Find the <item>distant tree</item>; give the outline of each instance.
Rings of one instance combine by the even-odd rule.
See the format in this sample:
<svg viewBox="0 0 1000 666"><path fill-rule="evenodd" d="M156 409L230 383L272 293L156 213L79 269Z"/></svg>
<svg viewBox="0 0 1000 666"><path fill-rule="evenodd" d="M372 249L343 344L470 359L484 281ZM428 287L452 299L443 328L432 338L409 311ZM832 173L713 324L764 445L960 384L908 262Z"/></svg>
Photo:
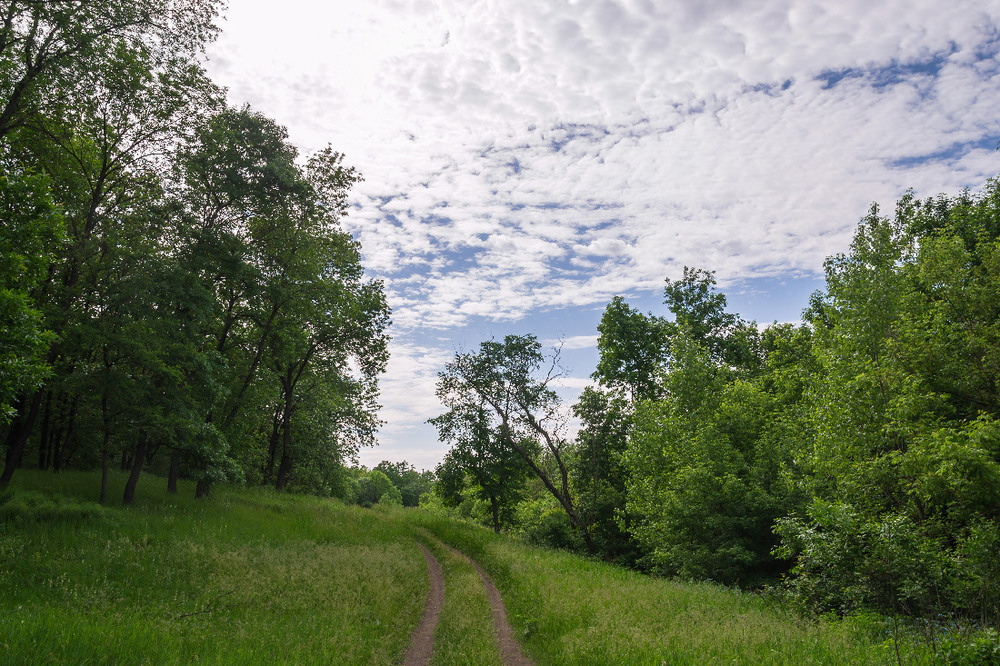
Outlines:
<svg viewBox="0 0 1000 666"><path fill-rule="evenodd" d="M362 506L368 508L376 504L395 505L401 505L401 494L391 481L383 472L374 469L357 479L357 503Z"/></svg>
<svg viewBox="0 0 1000 666"><path fill-rule="evenodd" d="M443 418L448 419L457 418L457 414L472 414L481 407L488 418L488 429L501 449L515 452L558 502L586 543L589 552L595 552L596 546L585 523L576 509L570 485L568 462L565 457L567 442L563 435L565 419L561 404L551 385L558 375L558 354L546 358L537 339L530 335L509 335L501 342L491 340L482 343L477 353L459 353L439 375L436 394L449 411Z"/></svg>
<svg viewBox="0 0 1000 666"><path fill-rule="evenodd" d="M521 498L524 482L530 470L521 456L513 447L506 446L491 427L489 414L483 405L475 406L459 406L429 422L437 427L441 441L452 445L436 473L439 480L438 492L446 506L458 506L465 498L465 492L469 490L478 498L489 504L492 528L499 534L501 527L512 523L514 507Z"/></svg>
<svg viewBox="0 0 1000 666"><path fill-rule="evenodd" d="M415 507L419 505L420 496L433 490L435 478L434 473L427 471L417 471L412 465L405 461L394 463L387 461L382 461L374 468L384 473L400 491L404 507Z"/></svg>

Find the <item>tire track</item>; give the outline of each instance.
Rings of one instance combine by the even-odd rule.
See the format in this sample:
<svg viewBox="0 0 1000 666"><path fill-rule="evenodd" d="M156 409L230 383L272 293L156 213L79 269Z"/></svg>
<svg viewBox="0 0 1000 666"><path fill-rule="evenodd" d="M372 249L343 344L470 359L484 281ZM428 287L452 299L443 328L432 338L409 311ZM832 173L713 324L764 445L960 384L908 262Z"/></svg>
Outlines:
<svg viewBox="0 0 1000 666"><path fill-rule="evenodd" d="M433 654L434 644L434 634L444 603L444 579L440 563L424 545L416 542L423 554L428 566L430 581L430 591L425 605L423 617L412 637L410 646L407 651L403 662L404 666L424 666L430 663Z"/></svg>
<svg viewBox="0 0 1000 666"><path fill-rule="evenodd" d="M506 666L533 666L533 662L524 655L518 642L515 638L513 630L509 623L505 605L497 588L484 569L475 561L463 553L446 544L442 544L453 553L469 562L476 570L485 586L490 607L495 631L500 648L502 660Z"/></svg>

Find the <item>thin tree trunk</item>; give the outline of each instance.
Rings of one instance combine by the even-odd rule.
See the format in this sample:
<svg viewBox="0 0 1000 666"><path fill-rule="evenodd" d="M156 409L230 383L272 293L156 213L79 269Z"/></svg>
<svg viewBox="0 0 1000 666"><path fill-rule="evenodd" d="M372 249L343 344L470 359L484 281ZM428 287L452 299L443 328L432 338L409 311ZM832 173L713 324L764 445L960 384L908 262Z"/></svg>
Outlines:
<svg viewBox="0 0 1000 666"><path fill-rule="evenodd" d="M107 389L105 384L105 388L102 392L101 401L102 427L102 472L100 496L100 502L103 506L107 499L107 487L110 463L110 417L108 407Z"/></svg>
<svg viewBox="0 0 1000 666"><path fill-rule="evenodd" d="M64 426L60 426L60 437L54 439L52 446L52 460L53 470L57 472L61 470L67 458L66 451L71 441L74 441L75 418L78 404L78 399L75 397L70 407L68 418Z"/></svg>
<svg viewBox="0 0 1000 666"><path fill-rule="evenodd" d="M167 483L167 492L171 494L177 494L177 484L180 468L181 451L178 449L173 449L171 452Z"/></svg>
<svg viewBox="0 0 1000 666"><path fill-rule="evenodd" d="M197 481L196 487L195 498L198 499L204 498L209 496L211 491L211 481L203 479Z"/></svg>
<svg viewBox="0 0 1000 666"><path fill-rule="evenodd" d="M37 390L28 399L27 404L22 403L22 407L15 425L8 432L4 471L0 477L0 489L8 486L15 469L19 466L27 440L37 418L42 398L42 390Z"/></svg>
<svg viewBox="0 0 1000 666"><path fill-rule="evenodd" d="M147 444L145 433L140 433L139 443L134 454L132 468L124 491L123 500L123 505L130 505L133 503L137 484L145 459L145 455Z"/></svg>
<svg viewBox="0 0 1000 666"><path fill-rule="evenodd" d="M500 534L499 513L499 507L497 499L495 495L490 495L493 526L495 533Z"/></svg>
<svg viewBox="0 0 1000 666"><path fill-rule="evenodd" d="M272 431L269 443L267 462L263 471L263 485L269 484L273 475L275 463L277 459L277 452L280 439L280 416L277 411L273 418Z"/></svg>
<svg viewBox="0 0 1000 666"><path fill-rule="evenodd" d="M282 491L287 483L287 476L291 466L291 441L290 425L293 408L292 401L293 401L291 379L291 368L287 381L283 382L285 396L281 424L281 436L282 454L275 486L277 490Z"/></svg>
<svg viewBox="0 0 1000 666"><path fill-rule="evenodd" d="M51 405L52 391L46 391L45 406L43 413L39 444L38 470L43 470L47 469L49 464L49 447L51 416Z"/></svg>
<svg viewBox="0 0 1000 666"><path fill-rule="evenodd" d="M109 471L110 453L107 447L107 433L105 433L105 439L102 454L102 468L101 483L99 503L103 505L106 503L107 497L108 481Z"/></svg>

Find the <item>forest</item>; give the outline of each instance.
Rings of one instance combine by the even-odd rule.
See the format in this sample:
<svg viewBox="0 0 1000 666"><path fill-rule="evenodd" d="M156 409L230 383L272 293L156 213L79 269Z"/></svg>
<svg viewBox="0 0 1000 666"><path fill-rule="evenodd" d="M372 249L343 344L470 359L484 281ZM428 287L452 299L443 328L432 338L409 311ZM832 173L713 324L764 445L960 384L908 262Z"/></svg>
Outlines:
<svg viewBox="0 0 1000 666"><path fill-rule="evenodd" d="M90 468L118 466L131 472L123 500L128 504L144 468L166 477L171 489L179 477L197 480L199 496L223 480L318 492L342 483L343 461L373 440L378 423L377 380L387 361L389 311L381 283L364 278L357 243L339 225L351 186L362 177L329 147L301 160L282 126L251 108L231 108L203 70L203 49L216 33L220 2L113 1L109 2L9 3L0 35L0 163L0 203L3 207L0 384L5 460L0 486L7 485L18 466L29 463L43 469Z"/></svg>
<svg viewBox="0 0 1000 666"><path fill-rule="evenodd" d="M144 471L175 494L181 480L201 499L222 483L339 498L363 506L394 504L467 519L527 540L658 576L784 595L806 614L844 617L873 612L934 631L949 623L978 630L994 645L1000 619L1000 184L925 200L908 193L888 213L875 206L861 219L850 247L825 262L826 287L804 304L800 323L762 325L730 311L710 267L685 268L683 277L665 280L662 312L641 313L620 296L608 303L599 327L599 363L577 403L564 406L555 392L560 356L529 333L484 341L475 350L460 352L440 371L436 390L444 411L430 419L450 451L433 473L386 461L371 471L352 464L360 447L375 445L379 422L378 381L388 362L390 312L382 283L364 276L358 243L341 227L351 188L363 178L333 147L300 156L281 124L249 107L233 108L203 70L204 49L218 32L219 1L116 0L44 3L18 0L7 4L0 35L0 426L5 453L0 491L23 469L99 471L95 497L107 505L114 472L127 474L120 503L131 504ZM570 436L571 414L581 427Z"/></svg>

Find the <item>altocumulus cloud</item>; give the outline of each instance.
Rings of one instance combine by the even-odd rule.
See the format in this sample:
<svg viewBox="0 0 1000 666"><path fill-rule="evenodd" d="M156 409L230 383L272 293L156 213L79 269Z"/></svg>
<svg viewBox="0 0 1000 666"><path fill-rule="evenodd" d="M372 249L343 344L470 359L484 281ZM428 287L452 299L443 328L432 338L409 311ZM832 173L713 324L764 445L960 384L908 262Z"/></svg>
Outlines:
<svg viewBox="0 0 1000 666"><path fill-rule="evenodd" d="M288 125L293 139L308 151L330 142L366 175L345 225L362 243L369 273L385 279L394 314L394 360L385 383L386 447L400 447L409 427L434 414L432 366L455 349L425 337L433 329L448 341L541 311L594 309L616 294L650 293L686 264L714 269L724 284L754 278L817 275L826 255L845 249L856 223L872 200L890 204L909 186L922 196L977 186L997 171L1000 95L1000 2L992 0L841 1L619 0L538 1L504 0L373 0L327 3L287 0L280 5L242 0L234 5L209 67L237 104L248 101ZM416 391L423 396L417 409L394 402ZM424 441L427 462L441 452Z"/></svg>

